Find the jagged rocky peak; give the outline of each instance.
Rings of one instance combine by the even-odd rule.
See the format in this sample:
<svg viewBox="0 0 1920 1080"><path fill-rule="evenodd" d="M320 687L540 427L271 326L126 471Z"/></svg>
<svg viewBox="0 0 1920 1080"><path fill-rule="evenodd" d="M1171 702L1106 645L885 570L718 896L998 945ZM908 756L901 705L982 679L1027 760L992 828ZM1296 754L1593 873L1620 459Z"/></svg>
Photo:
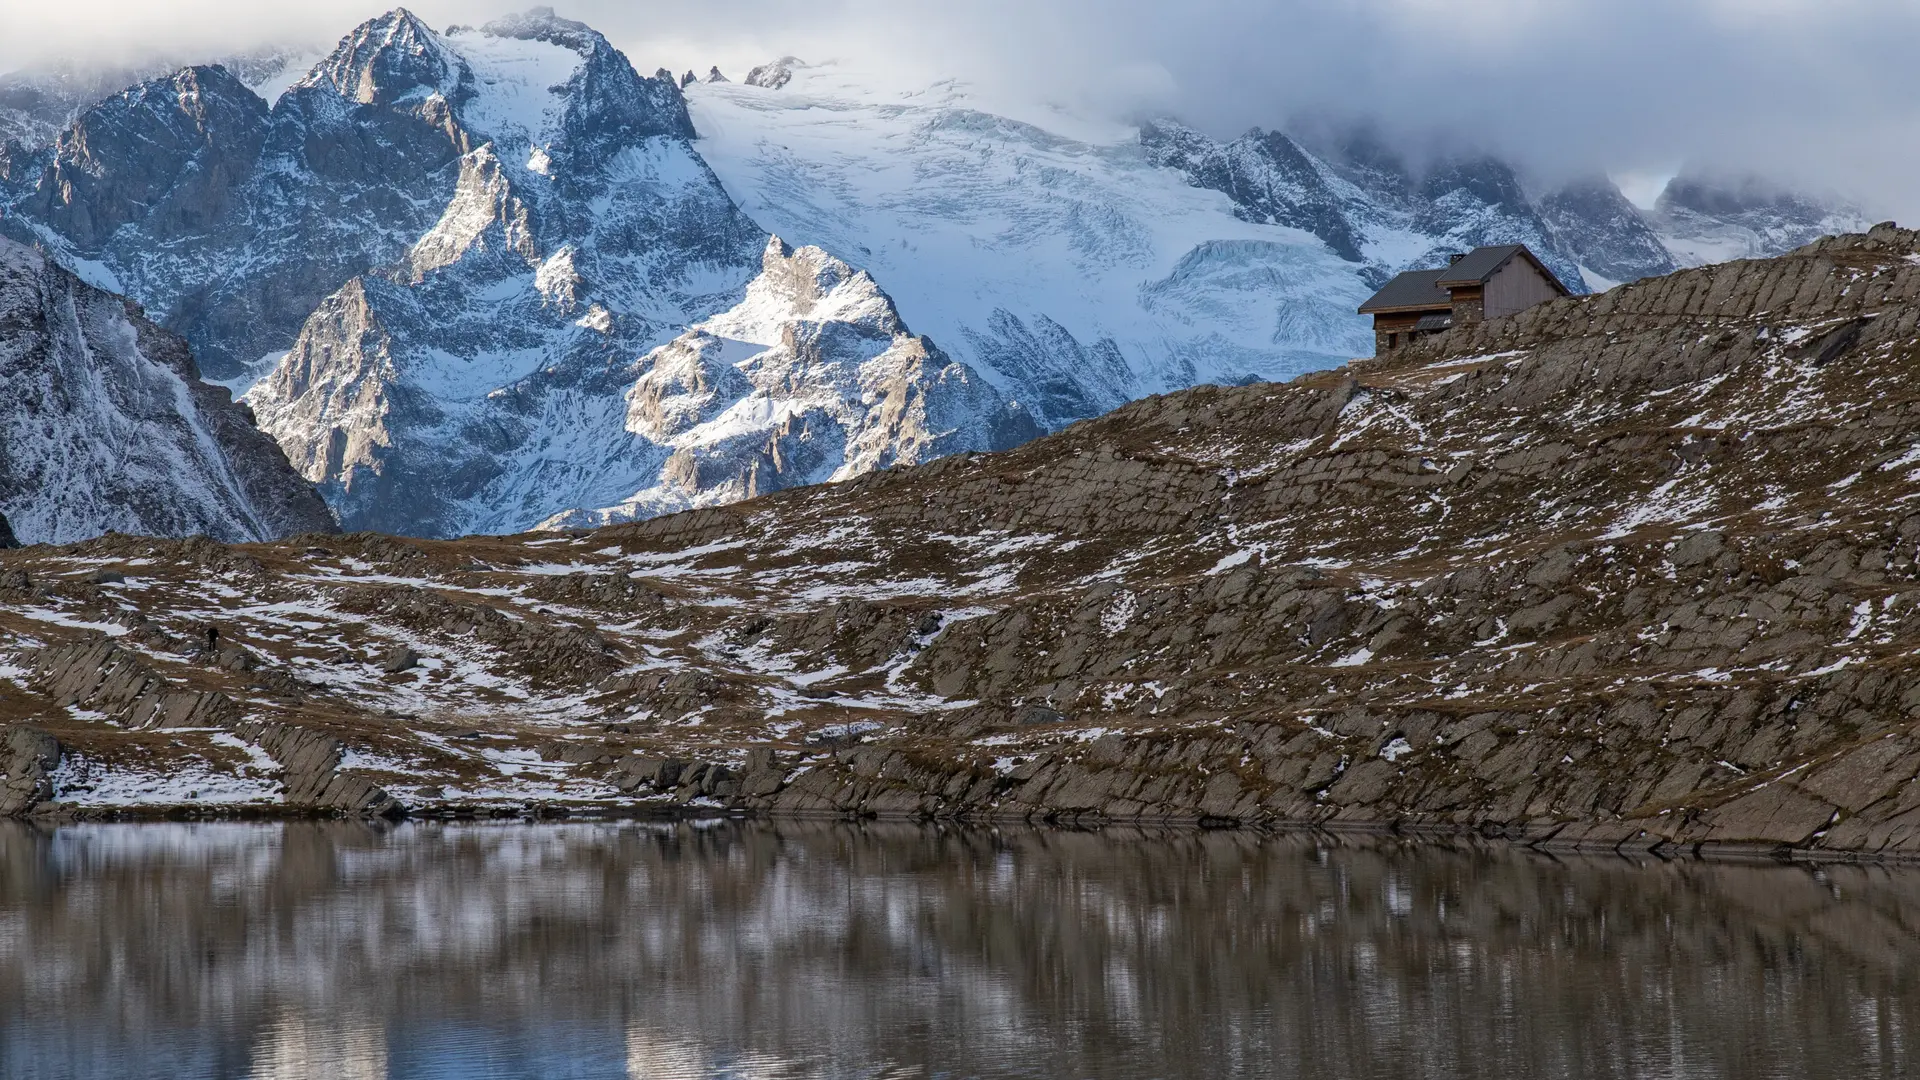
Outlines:
<svg viewBox="0 0 1920 1080"><path fill-rule="evenodd" d="M93 64L71 60L58 60L0 74L0 142L17 141L24 150L50 145L83 110L130 87L162 75L181 66L177 61L136 66Z"/></svg>
<svg viewBox="0 0 1920 1080"><path fill-rule="evenodd" d="M406 8L397 8L364 23L344 37L330 56L320 62L296 87L327 88L352 101L363 104L390 105L425 94L453 95L462 69L457 59L448 53L439 35Z"/></svg>
<svg viewBox="0 0 1920 1080"><path fill-rule="evenodd" d="M247 397L264 430L272 432L297 473L330 493L336 505L345 503L362 512L371 491L381 486L386 461L396 440L395 425L405 425L417 395L410 395L393 356L393 339L370 301L369 290L383 287L358 277L326 299L307 321L293 347L278 365ZM345 513L342 518L356 528L367 523ZM396 508L395 521L406 520L405 508Z"/></svg>
<svg viewBox="0 0 1920 1080"><path fill-rule="evenodd" d="M1414 231L1434 239L1431 245L1412 265L1441 266L1450 254L1492 244L1525 244L1574 294L1588 291L1580 266L1542 216L1513 165L1480 151L1440 157L1429 165L1418 184L1417 193L1421 203L1409 223Z"/></svg>
<svg viewBox="0 0 1920 1080"><path fill-rule="evenodd" d="M775 236L764 251L761 271L737 306L696 325L647 357L627 397L627 431L671 452L656 484L613 506L562 515L548 524L586 524L648 516L670 509L732 501L798 485L841 480L896 464L920 462L957 451L1004 449L1040 434L1031 417L965 365L954 361L925 339L911 335L888 296L869 275L815 247L792 248Z"/></svg>
<svg viewBox="0 0 1920 1080"><path fill-rule="evenodd" d="M223 66L188 67L133 87L86 110L57 140L45 174L29 199L30 211L53 225L63 237L85 249L106 242L118 228L139 219L163 230L202 228L222 214L262 148L269 122L269 106Z"/></svg>
<svg viewBox="0 0 1920 1080"><path fill-rule="evenodd" d="M1153 163L1182 170L1195 185L1223 192L1234 200L1238 217L1251 222L1295 227L1316 235L1341 258L1351 262L1364 262L1360 238L1349 221L1341 197L1333 188L1318 162L1285 133L1257 128L1225 146L1175 121L1162 119L1143 125L1140 135L1142 145Z"/></svg>
<svg viewBox="0 0 1920 1080"><path fill-rule="evenodd" d="M462 156L460 174L453 196L438 223L415 243L408 255L408 269L414 282L422 282L429 273L460 261L477 248L505 258L517 258L525 269L539 265L540 258L527 207L515 192L490 142Z"/></svg>
<svg viewBox="0 0 1920 1080"><path fill-rule="evenodd" d="M721 72L717 65L710 66L710 70L705 80L708 83L726 83L730 81Z"/></svg>
<svg viewBox="0 0 1920 1080"><path fill-rule="evenodd" d="M1524 186L1510 165L1490 155L1472 154L1438 160L1427 172L1422 183L1422 190L1429 199L1440 199L1452 195L1464 195L1490 205L1524 205L1528 201Z"/></svg>
<svg viewBox="0 0 1920 1080"><path fill-rule="evenodd" d="M273 539L293 532L333 530L333 519L313 490L292 471L282 453L222 388L202 382L186 342L145 320L127 300L92 287L31 248L0 239L0 448L0 509L20 540L35 543L80 540L108 531L174 536L203 534L234 541Z"/></svg>
<svg viewBox="0 0 1920 1080"><path fill-rule="evenodd" d="M793 319L841 323L888 335L908 333L891 299L865 270L858 270L814 245L792 250L778 235L769 239L761 260L761 274L749 285L744 303L714 321L752 332L748 340L772 342L769 330Z"/></svg>
<svg viewBox="0 0 1920 1080"><path fill-rule="evenodd" d="M807 65L794 56L785 56L773 62L757 66L750 70L745 80L747 85L768 89L779 89L791 82L795 71Z"/></svg>
<svg viewBox="0 0 1920 1080"><path fill-rule="evenodd" d="M1540 213L1581 268L1589 288L1599 290L1621 282L1668 273L1680 267L1670 251L1642 214L1605 175L1593 175L1566 182L1539 200Z"/></svg>
<svg viewBox="0 0 1920 1080"><path fill-rule="evenodd" d="M289 72L291 64L308 61L313 50L309 43L283 42L261 46L215 58L197 54L185 55L173 50L155 52L128 62L108 62L65 58L46 61L0 75L0 144L12 139L28 150L49 145L85 110L132 87L188 66L222 66L251 87L267 90Z"/></svg>

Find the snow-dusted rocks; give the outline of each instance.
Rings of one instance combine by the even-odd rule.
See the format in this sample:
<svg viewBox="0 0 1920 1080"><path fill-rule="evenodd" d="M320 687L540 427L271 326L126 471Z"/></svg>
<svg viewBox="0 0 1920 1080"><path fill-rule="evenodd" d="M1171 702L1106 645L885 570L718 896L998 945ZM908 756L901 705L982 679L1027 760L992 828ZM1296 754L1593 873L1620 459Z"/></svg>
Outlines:
<svg viewBox="0 0 1920 1080"><path fill-rule="evenodd" d="M747 85L769 89L780 89L792 81L794 69L806 66L797 57L785 56L773 62L757 66L750 70L745 80Z"/></svg>
<svg viewBox="0 0 1920 1080"><path fill-rule="evenodd" d="M303 531L332 531L334 521L314 491L294 474L273 442L256 430L224 389L200 382L186 342L145 320L125 300L92 288L31 249L0 239L0 512L9 526L0 537L29 543L66 542L110 531L169 536L205 534L228 541L268 540Z"/></svg>

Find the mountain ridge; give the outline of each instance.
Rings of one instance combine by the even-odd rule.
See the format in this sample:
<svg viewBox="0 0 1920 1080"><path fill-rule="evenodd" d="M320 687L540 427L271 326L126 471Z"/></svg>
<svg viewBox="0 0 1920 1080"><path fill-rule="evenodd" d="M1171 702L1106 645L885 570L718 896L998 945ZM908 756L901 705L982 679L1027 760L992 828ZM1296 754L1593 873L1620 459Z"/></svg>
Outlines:
<svg viewBox="0 0 1920 1080"><path fill-rule="evenodd" d="M1055 430L1144 396L1192 385L1282 379L1366 353L1372 338L1353 309L1388 275L1481 243L1528 242L1577 289L1674 265L1648 221L1607 184L1537 201L1506 163L1466 156L1420 173L1366 139L1308 145L1264 130L1223 146L1174 124L1149 125L1128 141L1082 141L992 112L956 83L902 97L880 93L843 66L782 58L741 82L644 77L597 31L544 9L438 32L402 8L361 24L267 104L256 79L218 65L178 70L86 109L50 147L9 147L0 163L0 233L38 245L97 285L129 295L191 343L207 376L252 398L267 428L351 526L438 535L612 519L842 474L818 442L759 429L759 449L695 466L625 427L626 397L640 371L687 330L734 308L761 274L770 234L866 271L927 346L929 362L905 374L908 398L946 403L888 436L889 447L834 451L870 465L916 459L940 446L995 449L1021 431ZM1717 195L1695 184L1660 219L1683 222L1691 253L1787 247L1840 216L1760 190ZM787 401L715 370L712 380L781 415L809 414L803 397L837 385L836 430L865 412L872 389L857 381L797 381ZM683 491L686 477L712 477L710 488Z"/></svg>

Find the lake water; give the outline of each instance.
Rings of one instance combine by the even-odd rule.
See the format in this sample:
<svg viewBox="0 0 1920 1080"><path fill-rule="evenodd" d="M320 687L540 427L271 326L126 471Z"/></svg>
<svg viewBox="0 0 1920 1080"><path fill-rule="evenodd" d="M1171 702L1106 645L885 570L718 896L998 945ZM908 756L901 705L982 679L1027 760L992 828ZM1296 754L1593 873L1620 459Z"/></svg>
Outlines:
<svg viewBox="0 0 1920 1080"><path fill-rule="evenodd" d="M427 1077L828 1078L1869 1077L1913 1075L1920 1066L1920 870L1551 857L1505 848L1215 832L1074 832L726 822L365 827L353 824L80 826L43 829L0 823L0 1075L12 1080L76 1077L422 1078Z"/></svg>

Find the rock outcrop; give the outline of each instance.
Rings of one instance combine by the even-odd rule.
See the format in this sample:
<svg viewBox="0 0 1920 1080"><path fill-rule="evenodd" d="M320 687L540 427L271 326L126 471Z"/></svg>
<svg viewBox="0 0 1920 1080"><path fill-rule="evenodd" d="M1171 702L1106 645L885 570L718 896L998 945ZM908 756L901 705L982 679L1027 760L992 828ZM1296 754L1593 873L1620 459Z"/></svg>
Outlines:
<svg viewBox="0 0 1920 1080"><path fill-rule="evenodd" d="M102 636L36 650L22 657L32 674L30 681L57 706L102 716L127 729L225 729L258 746L280 766L284 805L300 810L366 817L391 817L403 812L400 803L365 776L344 770L341 740L316 729L250 718L221 689L187 689L159 674L142 654ZM53 775L63 749L54 737L33 727L14 725L3 748L13 755L5 788L0 790L0 816L27 813L62 800ZM233 663L234 651L222 656L214 635L197 658L227 669L251 670L251 663ZM156 793L155 804L164 805L164 797Z"/></svg>
<svg viewBox="0 0 1920 1080"><path fill-rule="evenodd" d="M750 70L745 80L746 85L768 89L779 89L791 82L796 68L805 67L804 63L794 56L785 56L776 61L757 66Z"/></svg>
<svg viewBox="0 0 1920 1080"><path fill-rule="evenodd" d="M0 731L0 818L19 817L30 813L54 798L53 774L60 762L62 749L58 741L45 732L27 724L13 724Z"/></svg>

